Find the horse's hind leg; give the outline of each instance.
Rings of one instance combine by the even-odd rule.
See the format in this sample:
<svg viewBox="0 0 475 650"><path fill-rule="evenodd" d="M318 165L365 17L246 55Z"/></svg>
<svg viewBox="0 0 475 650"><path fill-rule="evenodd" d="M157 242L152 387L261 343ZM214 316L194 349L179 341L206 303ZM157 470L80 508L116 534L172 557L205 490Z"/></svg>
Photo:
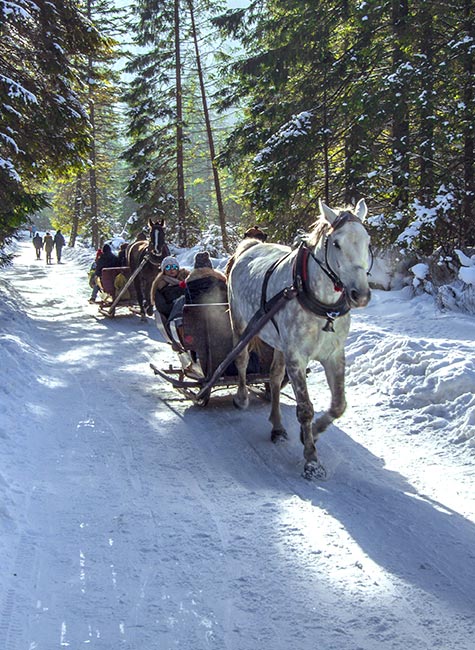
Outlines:
<svg viewBox="0 0 475 650"><path fill-rule="evenodd" d="M238 371L238 386L237 391L233 399L233 402L236 407L242 409L246 409L249 403L248 390L246 382L246 373L249 360L249 351L247 346L235 359L235 364Z"/></svg>
<svg viewBox="0 0 475 650"><path fill-rule="evenodd" d="M345 387L345 360L344 353L340 355L329 359L322 363L331 393L331 402L330 409L323 414L313 425L313 433L314 439L317 439L319 434L323 432L332 422L343 414L346 408Z"/></svg>
<svg viewBox="0 0 475 650"><path fill-rule="evenodd" d="M271 440L276 443L278 440L287 439L287 433L282 423L281 417L280 400L280 394L281 386L285 372L285 363L283 353L275 349L270 369L269 382L271 397L271 411L269 419L272 425Z"/></svg>

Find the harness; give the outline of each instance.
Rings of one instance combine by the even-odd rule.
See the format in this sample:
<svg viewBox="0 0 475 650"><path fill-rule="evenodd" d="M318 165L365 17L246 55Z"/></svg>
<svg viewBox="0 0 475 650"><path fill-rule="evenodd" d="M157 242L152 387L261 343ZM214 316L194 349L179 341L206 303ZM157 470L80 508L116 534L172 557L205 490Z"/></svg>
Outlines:
<svg viewBox="0 0 475 650"><path fill-rule="evenodd" d="M162 228L159 228L151 231L149 243L145 253L148 257L148 262L154 266L160 266L163 258L171 253L167 245L166 245ZM154 252L158 250L158 246L160 239L160 232L157 237L157 229L162 233L163 241L161 245L161 253Z"/></svg>
<svg viewBox="0 0 475 650"><path fill-rule="evenodd" d="M301 244L298 251L293 270L293 282L297 289L297 298L301 306L312 313L316 315L327 319L322 331L330 332L334 332L333 323L335 319L348 313L351 307L345 289L340 280L328 265L324 266L315 256L311 250L304 244ZM310 258L313 258L324 272L333 282L335 290L341 294L337 302L329 305L318 300L310 290L308 279L308 263Z"/></svg>
<svg viewBox="0 0 475 650"><path fill-rule="evenodd" d="M146 249L144 257L147 257L147 261L154 266L160 266L163 259L166 255L162 253L157 255L156 253L149 249Z"/></svg>
<svg viewBox="0 0 475 650"><path fill-rule="evenodd" d="M336 218L330 230L325 236L324 244L325 258L324 262L320 261L305 243L300 244L292 270L293 278L291 287L286 287L268 300L266 299L268 283L272 274L281 262L287 258L292 252L287 253L272 264L266 272L263 282L259 314L267 313L270 309L284 294L288 297L296 297L303 308L320 317L326 318L326 322L323 328L324 332L334 332L333 323L335 319L348 313L351 307L344 285L329 263L328 256L329 236L346 223L352 221L362 223L357 217L346 210ZM311 257L333 283L335 291L342 293L337 302L330 305L319 301L310 290L309 281L308 264ZM368 274L372 268L373 256L370 248L371 258ZM279 334L279 329L273 317L272 321Z"/></svg>

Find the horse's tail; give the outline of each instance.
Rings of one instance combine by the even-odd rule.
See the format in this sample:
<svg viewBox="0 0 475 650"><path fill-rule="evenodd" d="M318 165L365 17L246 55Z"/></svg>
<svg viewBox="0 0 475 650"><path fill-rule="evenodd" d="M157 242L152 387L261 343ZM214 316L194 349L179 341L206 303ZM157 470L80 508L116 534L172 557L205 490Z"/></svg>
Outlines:
<svg viewBox="0 0 475 650"><path fill-rule="evenodd" d="M245 251L257 244L261 244L262 242L258 240L249 238L245 238L238 246L233 254L229 259L227 263L224 271L227 278L228 278L232 268L237 258Z"/></svg>

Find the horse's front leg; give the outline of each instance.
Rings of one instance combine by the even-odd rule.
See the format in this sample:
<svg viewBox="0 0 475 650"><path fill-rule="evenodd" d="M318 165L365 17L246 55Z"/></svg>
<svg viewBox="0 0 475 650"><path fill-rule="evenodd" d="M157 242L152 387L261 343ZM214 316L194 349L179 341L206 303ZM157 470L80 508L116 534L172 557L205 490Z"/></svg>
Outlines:
<svg viewBox="0 0 475 650"><path fill-rule="evenodd" d="M146 312L147 316L153 316L153 303L150 299L151 287L152 282L151 281L147 279L147 282L145 283L144 292L144 308Z"/></svg>
<svg viewBox="0 0 475 650"><path fill-rule="evenodd" d="M145 322L147 321L145 309L146 302L144 286L144 283L142 278L139 273L139 280L136 286L137 296L139 304L141 321Z"/></svg>
<svg viewBox="0 0 475 650"><path fill-rule="evenodd" d="M340 354L332 357L322 362L331 394L331 402L330 409L325 412L313 425L313 434L315 441L319 434L323 432L332 422L343 414L346 408L345 387L345 358L344 351Z"/></svg>
<svg viewBox="0 0 475 650"><path fill-rule="evenodd" d="M303 474L305 478L324 478L327 474L318 459L312 429L312 422L314 414L314 409L308 391L306 377L306 364L298 360L292 360L286 359L286 367L293 389L297 404L296 411L297 418L300 424L300 435L304 448L305 465Z"/></svg>
<svg viewBox="0 0 475 650"><path fill-rule="evenodd" d="M272 425L271 440L276 443L278 440L287 439L287 433L282 423L281 417L280 400L280 395L281 387L285 372L285 363L283 354L278 350L274 349L273 359L271 364L269 376L269 383L271 398L271 411L269 419Z"/></svg>
<svg viewBox="0 0 475 650"><path fill-rule="evenodd" d="M238 386L237 391L233 399L233 403L237 408L244 409L248 408L249 401L248 390L246 382L246 373L249 360L249 351L247 345L242 352L235 358L235 364L238 371Z"/></svg>

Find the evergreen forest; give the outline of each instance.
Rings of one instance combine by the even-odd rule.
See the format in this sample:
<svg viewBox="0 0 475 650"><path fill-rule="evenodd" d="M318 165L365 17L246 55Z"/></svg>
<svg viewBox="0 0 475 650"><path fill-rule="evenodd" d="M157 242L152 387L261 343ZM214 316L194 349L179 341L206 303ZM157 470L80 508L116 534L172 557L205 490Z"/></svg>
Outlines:
<svg viewBox="0 0 475 650"><path fill-rule="evenodd" d="M364 196L370 211L369 225L375 249L406 251L417 258L451 259L456 249L473 255L475 242L475 0L228 0L0 0L0 248L28 223L45 224L65 231L72 247L80 235L95 247L117 233L132 239L145 228L149 219L165 219L169 242L191 247L208 227L217 229L224 251L232 252L234 236L255 223L265 228L273 241L290 244L316 220L320 199L333 207L354 204Z"/></svg>

